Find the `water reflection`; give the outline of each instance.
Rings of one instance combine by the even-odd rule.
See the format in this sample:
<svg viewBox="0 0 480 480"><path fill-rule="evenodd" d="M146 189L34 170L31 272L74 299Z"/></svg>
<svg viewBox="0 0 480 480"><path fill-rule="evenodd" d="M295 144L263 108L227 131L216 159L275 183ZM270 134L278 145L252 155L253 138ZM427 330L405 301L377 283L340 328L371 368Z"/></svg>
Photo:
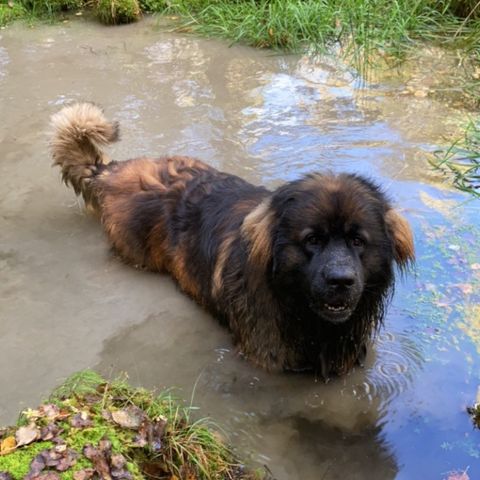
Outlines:
<svg viewBox="0 0 480 480"><path fill-rule="evenodd" d="M134 383L154 388L173 387L224 426L236 447L260 464L267 463L279 479L390 479L445 478L446 472L468 470L470 478L480 478L480 440L463 408L475 398L480 380L480 301L479 204L443 186L424 160L465 116L438 97L403 94L407 87L394 77L363 84L337 61L321 59L312 64L304 58L275 55L239 46L228 48L221 42L182 37L154 31L148 22L108 30L95 24L74 22L68 25L5 29L0 39L0 82L1 136L0 235L0 309L2 316L0 372L2 422L12 422L19 408L39 402L58 381L74 371L96 365L107 375L126 370ZM414 226L418 254L416 272L397 284L396 294L383 330L368 355L365 367L325 385L308 375L269 375L238 358L228 334L162 276L133 270L110 256L97 223L85 216L71 194L61 186L57 173L50 170L43 132L50 116L62 104L85 98L104 105L107 115L121 121L123 140L111 149L116 159L150 153L193 154L222 169L270 187L315 169L349 170L374 176L399 204Z"/></svg>

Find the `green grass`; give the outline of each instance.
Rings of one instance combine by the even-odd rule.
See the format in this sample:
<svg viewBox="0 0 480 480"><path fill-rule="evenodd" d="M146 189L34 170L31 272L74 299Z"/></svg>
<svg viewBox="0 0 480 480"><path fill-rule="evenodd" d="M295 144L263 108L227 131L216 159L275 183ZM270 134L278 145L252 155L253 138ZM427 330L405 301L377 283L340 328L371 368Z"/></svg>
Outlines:
<svg viewBox="0 0 480 480"><path fill-rule="evenodd" d="M462 42L472 45L478 43L480 36L480 26L473 15L466 22L454 13L459 12L458 1L402 0L209 0L157 0L143 0L148 2L148 10L180 16L179 28L208 36L218 36L260 47L276 48L289 51L299 51L308 48L323 49L333 42L341 41L345 44L368 52L378 49L396 54L410 45L416 40L435 40L449 44Z"/></svg>
<svg viewBox="0 0 480 480"><path fill-rule="evenodd" d="M466 127L463 136L451 144L448 148L437 151L435 155L435 159L431 162L434 168L443 173L450 179L455 187L459 189L480 198L480 119L475 120L471 120Z"/></svg>
<svg viewBox="0 0 480 480"><path fill-rule="evenodd" d="M221 438L218 428L207 419L193 418L193 408L186 406L167 392L159 395L144 389L131 387L123 378L108 382L96 373L88 370L74 375L53 392L46 405L50 411L57 406L56 417L47 416L41 409L24 411L18 425L4 430L0 429L0 447L3 440L13 438L19 425L28 425L32 429L32 421L37 428L49 426L62 429L57 435L65 446L77 453L77 462L59 476L63 480L73 480L73 474L78 470L96 466L82 454L87 445L101 448L101 440L110 440L112 453L122 455L134 480L150 477L162 479L217 480L258 480L266 478L266 473L248 470L236 459L231 450ZM36 455L54 445L50 442L36 440L11 452L0 456L0 472L8 472L17 480L23 478L29 471L30 463ZM116 413L126 415L130 407L141 413L141 422L135 427L120 423L113 418ZM88 426L72 423L80 411L86 414L89 420ZM139 445L137 440L143 428L145 439L149 439L145 445ZM160 433L151 433L159 421L162 426ZM151 435L155 435L156 447L151 442Z"/></svg>

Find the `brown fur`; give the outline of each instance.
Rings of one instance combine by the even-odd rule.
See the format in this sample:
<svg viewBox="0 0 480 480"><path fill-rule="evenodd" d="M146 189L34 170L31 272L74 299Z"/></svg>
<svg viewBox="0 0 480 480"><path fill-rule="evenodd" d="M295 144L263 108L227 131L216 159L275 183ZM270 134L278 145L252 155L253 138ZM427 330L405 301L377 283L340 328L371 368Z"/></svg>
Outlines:
<svg viewBox="0 0 480 480"><path fill-rule="evenodd" d="M381 323L394 277L391 263L404 266L414 258L413 237L407 221L393 208L377 186L368 180L354 175L312 174L270 192L262 187L255 187L237 177L216 170L196 159L188 157L139 158L120 163L110 160L101 148L118 138L118 125L107 121L99 108L91 104L78 104L64 109L52 118L53 132L51 145L54 164L60 166L63 178L100 216L111 245L125 261L155 271L168 272L174 277L181 289L214 314L232 331L234 341L245 356L256 364L271 370L292 370L313 369L325 376L345 373L361 360L366 345ZM333 269L334 276L355 269L346 287L326 282ZM341 317L334 309L351 312Z"/></svg>

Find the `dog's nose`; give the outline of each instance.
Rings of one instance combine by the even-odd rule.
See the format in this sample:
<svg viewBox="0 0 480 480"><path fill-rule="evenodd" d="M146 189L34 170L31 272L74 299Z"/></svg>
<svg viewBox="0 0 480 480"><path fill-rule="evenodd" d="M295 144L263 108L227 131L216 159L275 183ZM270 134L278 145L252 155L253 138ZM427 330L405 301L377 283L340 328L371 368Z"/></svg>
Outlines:
<svg viewBox="0 0 480 480"><path fill-rule="evenodd" d="M353 286L355 282L356 277L355 272L352 268L346 266L344 267L337 267L333 269L330 269L325 272L325 278L327 285L331 287L335 287L348 288Z"/></svg>

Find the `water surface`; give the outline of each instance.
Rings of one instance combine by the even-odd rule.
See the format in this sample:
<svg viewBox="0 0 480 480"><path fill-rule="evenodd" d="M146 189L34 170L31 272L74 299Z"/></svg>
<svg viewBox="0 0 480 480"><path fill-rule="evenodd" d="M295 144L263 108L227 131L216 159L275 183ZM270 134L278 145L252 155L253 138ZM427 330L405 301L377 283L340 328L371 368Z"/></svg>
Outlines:
<svg viewBox="0 0 480 480"><path fill-rule="evenodd" d="M306 59L161 32L148 22L112 29L78 21L55 26L13 27L0 31L0 423L13 422L19 409L35 405L58 383L72 372L92 366L108 376L125 370L133 383L160 389L173 386L222 426L236 448L252 462L267 465L278 479L442 479L466 469L471 479L480 478L480 433L473 430L464 408L475 401L480 380L480 306L479 202L450 189L429 168L425 157L455 131L464 115L441 96L417 94L394 76L386 75L383 83L363 83L349 69L322 60L312 63ZM210 317L179 292L169 278L125 267L111 254L96 220L85 214L80 203L60 182L58 172L50 169L45 133L50 115L73 100L91 100L104 106L108 116L121 121L122 141L111 149L116 160L144 154L178 153L198 156L215 167L271 187L313 170L353 171L373 176L404 211L414 227L418 256L415 272L399 283L383 331L368 356L366 367L325 385L309 375L271 375L256 369L237 356L227 333Z"/></svg>

